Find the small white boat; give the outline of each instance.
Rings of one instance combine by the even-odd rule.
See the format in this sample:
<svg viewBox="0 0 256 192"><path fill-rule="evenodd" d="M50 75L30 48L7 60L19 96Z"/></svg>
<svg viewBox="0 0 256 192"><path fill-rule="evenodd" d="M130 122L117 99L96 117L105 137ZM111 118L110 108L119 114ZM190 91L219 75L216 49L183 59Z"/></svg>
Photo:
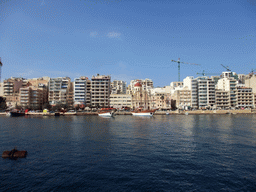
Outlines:
<svg viewBox="0 0 256 192"><path fill-rule="evenodd" d="M114 113L115 109L113 108L102 108L98 111L98 115L104 117L113 117L114 115Z"/></svg>
<svg viewBox="0 0 256 192"><path fill-rule="evenodd" d="M111 112L105 112L101 113L98 113L99 116L106 117L113 117L113 114L115 113Z"/></svg>
<svg viewBox="0 0 256 192"><path fill-rule="evenodd" d="M155 111L158 109L150 110L142 110L142 108L139 108L133 112L132 111L132 115L137 116L153 116Z"/></svg>
<svg viewBox="0 0 256 192"><path fill-rule="evenodd" d="M137 116L153 116L153 112L133 112L132 115Z"/></svg>

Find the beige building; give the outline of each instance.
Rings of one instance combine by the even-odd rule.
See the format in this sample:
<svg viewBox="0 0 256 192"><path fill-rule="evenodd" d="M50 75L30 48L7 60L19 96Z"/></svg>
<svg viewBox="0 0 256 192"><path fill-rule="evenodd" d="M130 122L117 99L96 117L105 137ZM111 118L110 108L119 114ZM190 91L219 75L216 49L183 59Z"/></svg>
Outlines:
<svg viewBox="0 0 256 192"><path fill-rule="evenodd" d="M216 90L216 96L215 94L216 102L215 100L216 108L218 108L225 109L230 107L230 92L228 91L220 90Z"/></svg>
<svg viewBox="0 0 256 192"><path fill-rule="evenodd" d="M183 89L179 90L177 90L173 93L172 98L174 100L176 100L176 107L180 109L189 109L187 108L191 107L192 103L191 98L191 90L188 89L188 87L184 87Z"/></svg>
<svg viewBox="0 0 256 192"><path fill-rule="evenodd" d="M253 104L254 104L254 100L253 95L252 88L244 87L237 87L237 105L236 107L240 108L244 108L248 107L250 108L254 107Z"/></svg>
<svg viewBox="0 0 256 192"><path fill-rule="evenodd" d="M19 78L11 77L11 78L4 80L3 85L3 95L6 99L6 104L8 108L12 108L20 104L20 100L19 95L20 88L28 86L27 85L28 81L23 78Z"/></svg>
<svg viewBox="0 0 256 192"><path fill-rule="evenodd" d="M110 106L114 108L120 109L126 107L127 107L131 108L132 106L132 95L128 94L111 94L110 97Z"/></svg>
<svg viewBox="0 0 256 192"><path fill-rule="evenodd" d="M150 100L151 109L157 109L155 108L161 109L165 109L167 110L171 109L171 94L169 93L163 93L165 92L157 93L157 92L152 95L151 96L151 102Z"/></svg>
<svg viewBox="0 0 256 192"><path fill-rule="evenodd" d="M73 91L73 89L69 87L73 86L71 85L71 81L69 77L60 77L58 78L50 78L48 90L49 90L48 95L48 100L50 105L63 104L68 104L67 97L68 99L69 91Z"/></svg>
<svg viewBox="0 0 256 192"><path fill-rule="evenodd" d="M91 105L95 107L106 107L110 106L110 100L109 100L111 89L110 85L111 79L111 77L109 76L101 75L97 74L97 76L93 76L91 79Z"/></svg>
<svg viewBox="0 0 256 192"><path fill-rule="evenodd" d="M42 109L44 104L48 102L48 83L50 79L49 77L43 77L39 78L27 79L28 82L26 87L20 88L20 105L23 107L25 107L33 109Z"/></svg>
<svg viewBox="0 0 256 192"><path fill-rule="evenodd" d="M132 99L132 108L135 109L140 107L144 109L151 109L151 106L152 100L150 92L146 90L143 90L142 86L138 81L134 86L132 93L131 91Z"/></svg>
<svg viewBox="0 0 256 192"><path fill-rule="evenodd" d="M126 82L121 80L113 80L115 81L111 82L111 94L126 94Z"/></svg>
<svg viewBox="0 0 256 192"><path fill-rule="evenodd" d="M252 91L255 95L256 93L256 75L247 75L245 79L245 87L253 88L252 89Z"/></svg>
<svg viewBox="0 0 256 192"><path fill-rule="evenodd" d="M238 82L234 77L226 77L219 79L217 84L216 87L219 90L227 91L229 92L230 100L230 106L228 107L235 107L237 106L237 102L236 93L237 89L236 89ZM226 76L228 76L227 74Z"/></svg>

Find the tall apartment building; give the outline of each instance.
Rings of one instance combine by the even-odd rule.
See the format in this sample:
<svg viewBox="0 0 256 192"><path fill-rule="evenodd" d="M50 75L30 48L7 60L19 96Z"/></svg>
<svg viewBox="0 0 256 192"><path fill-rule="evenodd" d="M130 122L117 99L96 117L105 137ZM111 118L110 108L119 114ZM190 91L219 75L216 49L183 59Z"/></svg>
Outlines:
<svg viewBox="0 0 256 192"><path fill-rule="evenodd" d="M44 104L47 102L47 89L45 85L41 84L37 86L38 87L32 86L24 88L20 88L20 105L23 107L34 109L42 109Z"/></svg>
<svg viewBox="0 0 256 192"><path fill-rule="evenodd" d="M225 77L220 79L219 79L217 84L216 87L219 90L227 91L229 92L230 100L229 98L230 102L229 107L236 107L237 103L236 92L236 88L238 81L233 77Z"/></svg>
<svg viewBox="0 0 256 192"><path fill-rule="evenodd" d="M71 81L69 77L60 77L56 78L50 78L49 85L49 89L48 98L49 104L53 105L60 104L68 104L67 100L67 96L69 93L70 88L71 84Z"/></svg>
<svg viewBox="0 0 256 192"><path fill-rule="evenodd" d="M84 105L88 106L91 106L91 80L88 79L86 85L86 104Z"/></svg>
<svg viewBox="0 0 256 192"><path fill-rule="evenodd" d="M121 80L113 80L115 81L111 82L111 94L126 94L126 82Z"/></svg>
<svg viewBox="0 0 256 192"><path fill-rule="evenodd" d="M81 78L75 78L74 81L74 105L76 106L81 105L79 106L84 105L84 106L86 105L87 91L87 83L86 83L88 78L84 77L79 77Z"/></svg>
<svg viewBox="0 0 256 192"><path fill-rule="evenodd" d="M230 107L230 92L228 91L220 90L216 90L216 100L215 98L216 102L215 100L216 106L216 108L226 109Z"/></svg>
<svg viewBox="0 0 256 192"><path fill-rule="evenodd" d="M252 88L244 87L237 87L237 103L236 107L239 108L244 108L248 107L250 108L254 107L254 98L252 90Z"/></svg>
<svg viewBox="0 0 256 192"><path fill-rule="evenodd" d="M205 77L199 77L197 78L198 86L198 107L200 108L213 107L215 104L215 85L213 80L209 78L204 76Z"/></svg>
<svg viewBox="0 0 256 192"><path fill-rule="evenodd" d="M91 80L91 105L95 107L105 107L110 106L110 101L109 99L111 91L111 85L110 87L111 77L109 76L101 75L97 74L97 75L92 77Z"/></svg>
<svg viewBox="0 0 256 192"><path fill-rule="evenodd" d="M188 90L191 90L191 107L194 108L209 108L214 107L215 103L215 85L214 80L206 76L198 77L194 79L195 78L190 76L186 78L185 78L183 82L184 86L188 88Z"/></svg>
<svg viewBox="0 0 256 192"><path fill-rule="evenodd" d="M19 78L11 77L11 78L4 80L3 85L3 95L6 99L6 103L7 107L11 108L15 107L15 106L20 104L20 100L19 96L20 88L25 87L26 87L28 82L27 80L23 78Z"/></svg>

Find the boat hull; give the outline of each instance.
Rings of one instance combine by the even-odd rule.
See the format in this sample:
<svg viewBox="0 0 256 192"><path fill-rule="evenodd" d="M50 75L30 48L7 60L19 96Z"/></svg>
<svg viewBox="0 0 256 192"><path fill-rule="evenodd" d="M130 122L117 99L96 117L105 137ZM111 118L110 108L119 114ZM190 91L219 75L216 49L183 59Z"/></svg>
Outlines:
<svg viewBox="0 0 256 192"><path fill-rule="evenodd" d="M105 113L100 113L97 115L104 117L113 117L113 113L107 112Z"/></svg>
<svg viewBox="0 0 256 192"><path fill-rule="evenodd" d="M137 116L153 116L153 112L136 112L132 113L132 115Z"/></svg>
<svg viewBox="0 0 256 192"><path fill-rule="evenodd" d="M10 112L10 116L15 117L21 116L25 116L25 112Z"/></svg>

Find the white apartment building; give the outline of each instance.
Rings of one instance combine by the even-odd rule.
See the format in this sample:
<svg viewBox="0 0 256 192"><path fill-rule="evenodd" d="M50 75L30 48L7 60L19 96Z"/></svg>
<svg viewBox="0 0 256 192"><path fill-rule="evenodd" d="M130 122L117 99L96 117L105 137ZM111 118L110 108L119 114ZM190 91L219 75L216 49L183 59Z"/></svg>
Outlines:
<svg viewBox="0 0 256 192"><path fill-rule="evenodd" d="M185 88L186 87L189 89L187 90L191 90L191 107L197 109L198 107L198 83L196 78L195 80L193 76L189 76L187 77L183 80L183 84Z"/></svg>
<svg viewBox="0 0 256 192"><path fill-rule="evenodd" d="M115 81L111 82L111 94L126 94L126 82L121 80L113 80Z"/></svg>
<svg viewBox="0 0 256 192"><path fill-rule="evenodd" d="M74 95L73 99L74 103L75 106L80 105L80 106L83 105L85 106L86 105L87 91L87 79L89 79L85 77L81 77L79 78L75 78L73 84L73 91Z"/></svg>
<svg viewBox="0 0 256 192"><path fill-rule="evenodd" d="M237 103L236 93L236 89L238 82L234 77L225 77L220 79L219 78L217 85L216 84L216 89L220 90L227 91L229 92L230 100L229 108L230 107L236 107Z"/></svg>
<svg viewBox="0 0 256 192"><path fill-rule="evenodd" d="M48 87L49 91L48 100L50 105L63 104L67 104L67 96L69 92L69 89L71 85L71 81L69 77L59 77L57 78L50 78L49 85Z"/></svg>
<svg viewBox="0 0 256 192"><path fill-rule="evenodd" d="M191 107L194 108L209 108L214 107L215 103L215 85L214 80L206 76L198 77L194 79L194 77L189 76L185 78L183 82L184 86L188 88L188 90L191 90Z"/></svg>
<svg viewBox="0 0 256 192"><path fill-rule="evenodd" d="M110 97L110 106L114 108L119 109L127 107L131 108L132 106L132 95L128 94L111 94Z"/></svg>
<svg viewBox="0 0 256 192"><path fill-rule="evenodd" d="M111 87L110 83L111 81L111 77L109 76L101 75L97 74L97 75L92 77L91 80L91 105L95 107L106 107L110 106L110 102L109 97L110 97Z"/></svg>

